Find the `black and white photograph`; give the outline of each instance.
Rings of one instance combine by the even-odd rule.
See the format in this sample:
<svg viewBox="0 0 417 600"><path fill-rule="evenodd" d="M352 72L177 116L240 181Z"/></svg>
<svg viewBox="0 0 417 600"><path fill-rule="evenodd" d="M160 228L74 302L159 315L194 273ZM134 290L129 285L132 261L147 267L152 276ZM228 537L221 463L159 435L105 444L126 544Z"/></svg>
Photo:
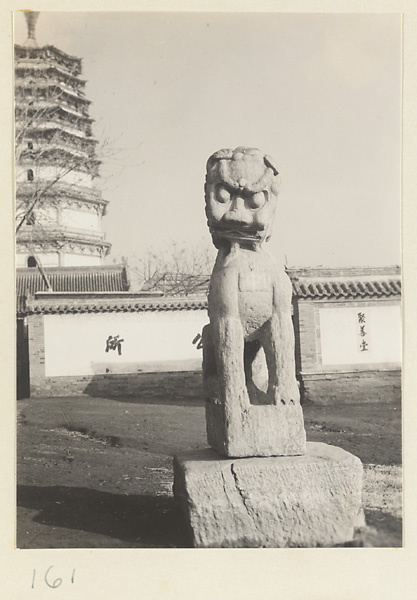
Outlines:
<svg viewBox="0 0 417 600"><path fill-rule="evenodd" d="M350 548L402 548L402 469L401 125L402 119L402 23L400 14L328 13L250 13L52 12L27 10L14 12L15 203L17 459L17 549Z"/></svg>

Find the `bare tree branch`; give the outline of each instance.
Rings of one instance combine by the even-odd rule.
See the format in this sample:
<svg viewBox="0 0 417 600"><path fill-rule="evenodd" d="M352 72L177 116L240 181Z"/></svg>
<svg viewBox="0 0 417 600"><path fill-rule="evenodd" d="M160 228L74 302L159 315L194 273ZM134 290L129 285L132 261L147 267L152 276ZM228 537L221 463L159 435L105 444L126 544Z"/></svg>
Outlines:
<svg viewBox="0 0 417 600"><path fill-rule="evenodd" d="M215 255L215 251L209 243L192 245L174 241L157 250L151 249L130 268L132 282L143 291L161 291L170 296L201 294L206 293Z"/></svg>

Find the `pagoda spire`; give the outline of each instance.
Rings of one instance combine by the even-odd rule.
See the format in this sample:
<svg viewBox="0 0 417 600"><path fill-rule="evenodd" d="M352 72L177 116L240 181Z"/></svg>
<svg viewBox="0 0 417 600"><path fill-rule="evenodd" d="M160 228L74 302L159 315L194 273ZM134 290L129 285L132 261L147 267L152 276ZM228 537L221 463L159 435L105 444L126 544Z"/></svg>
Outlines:
<svg viewBox="0 0 417 600"><path fill-rule="evenodd" d="M37 47L37 43L35 37L35 33L36 23L39 16L39 12L35 11L28 11L30 10L24 12L26 20L28 33L28 37L25 43L26 46Z"/></svg>

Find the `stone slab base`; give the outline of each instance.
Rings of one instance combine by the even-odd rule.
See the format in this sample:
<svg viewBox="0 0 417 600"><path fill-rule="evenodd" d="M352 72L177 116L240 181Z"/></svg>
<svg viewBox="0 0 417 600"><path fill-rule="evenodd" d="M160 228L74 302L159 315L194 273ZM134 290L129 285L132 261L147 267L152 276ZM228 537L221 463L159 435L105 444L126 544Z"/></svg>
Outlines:
<svg viewBox="0 0 417 600"><path fill-rule="evenodd" d="M190 527L194 547L214 548L229 547L329 547L353 540L354 528L365 525L361 503L363 466L360 459L340 448L321 443L308 442L306 456L232 459L222 458L213 450L205 449L184 454L174 458L174 493L184 512Z"/></svg>

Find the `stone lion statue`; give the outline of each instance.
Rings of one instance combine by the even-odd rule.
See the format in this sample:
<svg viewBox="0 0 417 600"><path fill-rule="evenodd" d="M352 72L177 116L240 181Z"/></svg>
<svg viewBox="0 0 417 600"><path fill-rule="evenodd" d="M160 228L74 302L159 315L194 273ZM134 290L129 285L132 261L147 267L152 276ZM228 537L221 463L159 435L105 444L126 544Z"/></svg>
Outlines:
<svg viewBox="0 0 417 600"><path fill-rule="evenodd" d="M279 175L273 159L254 148L239 147L234 150L219 150L208 159L205 189L206 213L213 242L219 250L210 281L208 305L210 324L203 329L203 375L206 397L207 442L222 455L231 457L280 455L284 456L304 454L306 446L303 418L295 372L294 337L291 315L292 284L283 268L278 265L263 248L270 235L279 191Z"/></svg>

